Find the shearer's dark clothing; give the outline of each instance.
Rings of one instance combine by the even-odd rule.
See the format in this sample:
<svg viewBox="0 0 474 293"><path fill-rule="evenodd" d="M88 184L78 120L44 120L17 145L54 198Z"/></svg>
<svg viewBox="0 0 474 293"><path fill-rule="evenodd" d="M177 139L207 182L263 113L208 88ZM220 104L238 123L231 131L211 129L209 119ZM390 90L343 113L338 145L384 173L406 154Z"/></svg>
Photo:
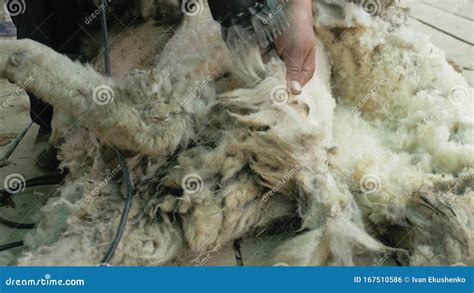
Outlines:
<svg viewBox="0 0 474 293"><path fill-rule="evenodd" d="M25 0L25 7L19 12L11 13L13 21L17 29L17 39L31 39L46 45L59 52L65 54L72 54L77 55L79 52L79 44L78 33L79 29L78 20L79 9L78 4L78 0ZM53 107L32 94L28 93L30 100L30 114L32 121L47 129L51 129L51 122L53 111Z"/></svg>

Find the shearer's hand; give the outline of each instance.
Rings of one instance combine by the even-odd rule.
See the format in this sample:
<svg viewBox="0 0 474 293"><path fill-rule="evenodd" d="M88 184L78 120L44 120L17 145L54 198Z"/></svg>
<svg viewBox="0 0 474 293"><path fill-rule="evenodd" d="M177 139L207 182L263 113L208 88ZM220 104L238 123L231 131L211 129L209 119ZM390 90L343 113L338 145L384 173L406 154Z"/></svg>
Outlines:
<svg viewBox="0 0 474 293"><path fill-rule="evenodd" d="M315 61L316 39L314 34L313 25L312 0L296 0L294 1L285 2L285 9L290 25L276 41L276 46L279 53L286 65L287 69L288 90L295 95L300 95L303 86L314 76L316 66Z"/></svg>

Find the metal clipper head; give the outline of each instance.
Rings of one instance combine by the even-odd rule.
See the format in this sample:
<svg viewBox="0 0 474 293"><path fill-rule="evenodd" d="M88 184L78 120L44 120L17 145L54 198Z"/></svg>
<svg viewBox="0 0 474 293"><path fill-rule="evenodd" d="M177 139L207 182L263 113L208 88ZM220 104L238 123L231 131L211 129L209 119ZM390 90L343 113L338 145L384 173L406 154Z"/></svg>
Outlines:
<svg viewBox="0 0 474 293"><path fill-rule="evenodd" d="M284 9L284 7L288 1L270 0L260 0L243 12L230 18L227 25L222 25L222 31L224 39L231 50L238 50L250 46L257 46L261 49L267 49L284 31L289 25Z"/></svg>

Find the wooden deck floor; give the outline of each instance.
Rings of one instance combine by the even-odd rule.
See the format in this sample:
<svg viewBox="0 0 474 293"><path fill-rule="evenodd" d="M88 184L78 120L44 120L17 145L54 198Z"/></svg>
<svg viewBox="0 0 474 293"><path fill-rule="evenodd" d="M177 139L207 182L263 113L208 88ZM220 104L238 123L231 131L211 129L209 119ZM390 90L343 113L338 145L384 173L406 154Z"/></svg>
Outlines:
<svg viewBox="0 0 474 293"><path fill-rule="evenodd" d="M474 84L474 0L402 0L401 5L411 8L409 23L413 28L430 36L433 42L445 52L446 56L462 67L464 75L472 87Z"/></svg>

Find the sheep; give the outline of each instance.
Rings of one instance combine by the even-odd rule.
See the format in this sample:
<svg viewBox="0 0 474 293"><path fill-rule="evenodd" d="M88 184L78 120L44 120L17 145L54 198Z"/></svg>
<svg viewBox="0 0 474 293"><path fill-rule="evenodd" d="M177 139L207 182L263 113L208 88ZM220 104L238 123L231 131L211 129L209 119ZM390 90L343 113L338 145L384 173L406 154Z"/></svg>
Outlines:
<svg viewBox="0 0 474 293"><path fill-rule="evenodd" d="M378 1L377 13L357 1L315 0L313 4L317 41L317 72L299 97L286 93L284 65L277 57L264 63L257 49L250 49L244 57L230 54L221 38L219 26L213 22L207 6L201 1L202 13L184 16L177 30L161 51L154 66L148 70L134 70L124 80L114 80L32 41L0 41L0 77L16 82L32 77L26 88L55 106L52 142L62 141L60 155L63 167L70 171L58 197L51 198L42 209L43 218L36 230L27 235L25 257L30 265L97 265L105 253L119 220L125 183L117 175L121 167L113 155L116 148L125 154L136 190L125 233L112 261L116 265L164 265L219 249L227 243L242 237L250 237L275 226L291 226L294 234L275 249L274 262L292 265L354 265L362 256L393 255L400 263L408 265L473 264L473 149L472 90L460 74L450 66L442 52L425 37L411 30L404 22L404 12L392 1Z"/></svg>

